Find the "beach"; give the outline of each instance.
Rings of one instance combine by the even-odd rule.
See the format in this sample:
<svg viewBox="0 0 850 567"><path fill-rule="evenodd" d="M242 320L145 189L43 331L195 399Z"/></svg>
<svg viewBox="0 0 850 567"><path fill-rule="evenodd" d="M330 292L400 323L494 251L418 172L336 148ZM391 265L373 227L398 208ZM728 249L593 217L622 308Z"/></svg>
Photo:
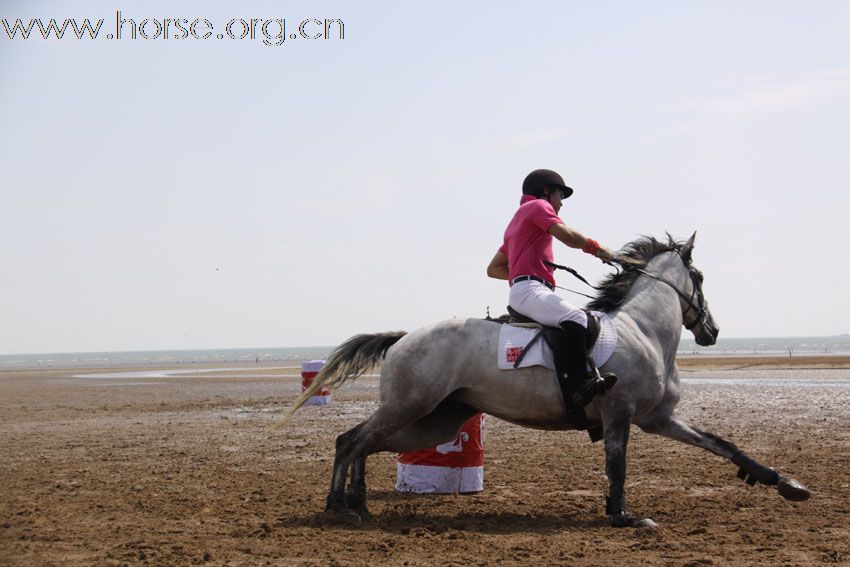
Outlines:
<svg viewBox="0 0 850 567"><path fill-rule="evenodd" d="M591 444L584 433L536 431L488 417L485 447L485 489L481 494L430 496L395 493L395 455L383 452L368 459L368 496L374 519L359 526L338 525L322 513L329 483L335 437L368 416L378 405L378 378L368 375L335 391L329 406L301 408L290 425L275 430L275 420L300 391L300 368L262 364L210 365L173 374L148 367L0 371L0 565L430 565L552 564L569 565L832 565L850 561L850 356L810 356L680 357L683 396L679 411L697 426L729 439L757 459L806 484L814 493L807 503L786 502L767 486L750 487L736 478L736 467L710 453L631 428L626 488L632 512L654 518L660 529L611 529L604 515L605 476L602 443Z"/></svg>
<svg viewBox="0 0 850 567"><path fill-rule="evenodd" d="M748 355L735 354L726 356L681 356L676 360L680 369L685 371L698 369L709 370L762 369L789 369L793 368L802 369L843 369L850 368L850 355L806 355L802 356Z"/></svg>

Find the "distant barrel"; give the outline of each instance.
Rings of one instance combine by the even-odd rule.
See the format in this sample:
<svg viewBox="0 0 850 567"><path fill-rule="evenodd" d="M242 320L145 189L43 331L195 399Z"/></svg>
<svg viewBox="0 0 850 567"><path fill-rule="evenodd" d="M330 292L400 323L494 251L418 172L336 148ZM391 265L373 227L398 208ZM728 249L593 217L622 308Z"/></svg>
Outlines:
<svg viewBox="0 0 850 567"><path fill-rule="evenodd" d="M308 389L319 372L325 364L325 360L312 360L302 362L302 392ZM331 391L328 387L321 387L317 392L306 401L304 405L324 405L330 403Z"/></svg>
<svg viewBox="0 0 850 567"><path fill-rule="evenodd" d="M396 490L401 492L424 493L474 493L483 491L484 457L484 431L485 415L477 414L466 422L457 437L453 440L432 448L399 453L397 460L397 477Z"/></svg>

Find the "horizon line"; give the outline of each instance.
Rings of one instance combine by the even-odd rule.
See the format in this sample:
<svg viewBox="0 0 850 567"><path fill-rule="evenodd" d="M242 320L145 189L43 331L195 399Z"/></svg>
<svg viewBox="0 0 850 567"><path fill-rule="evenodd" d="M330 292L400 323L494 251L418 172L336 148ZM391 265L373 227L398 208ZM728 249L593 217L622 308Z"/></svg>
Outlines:
<svg viewBox="0 0 850 567"><path fill-rule="evenodd" d="M46 351L6 353L0 354L0 358L16 356L45 355L94 354L140 353L159 352L187 352L210 351L251 351L289 349L320 349L333 348L339 345L330 344L328 345L305 345L261 347L212 347L190 348L160 348L129 350L92 350L70 351ZM849 333L838 333L840 334L818 335L759 336L722 337L717 340L766 339L793 339L850 337ZM693 337L681 337L679 341L693 341Z"/></svg>

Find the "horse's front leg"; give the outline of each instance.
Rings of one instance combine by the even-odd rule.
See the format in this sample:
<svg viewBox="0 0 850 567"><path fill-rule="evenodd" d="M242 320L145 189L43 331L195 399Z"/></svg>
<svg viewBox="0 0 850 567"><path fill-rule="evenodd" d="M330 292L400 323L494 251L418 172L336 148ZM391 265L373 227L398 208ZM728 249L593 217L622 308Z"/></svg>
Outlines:
<svg viewBox="0 0 850 567"><path fill-rule="evenodd" d="M630 514L627 509L624 486L626 471L626 456L630 425L630 417L621 415L610 421L606 421L604 425L604 437L606 464L606 473L609 483L609 494L606 499L606 513L613 527L654 527L658 525L649 518L640 519Z"/></svg>
<svg viewBox="0 0 850 567"><path fill-rule="evenodd" d="M788 500L797 501L807 500L812 495L806 487L794 479L781 475L774 469L761 464L745 453L741 451L732 443L712 433L701 430L674 416L665 416L654 418L646 423L638 424L642 429L648 432L661 435L699 447L726 458L739 467L738 476L752 486L758 483L770 486L776 486L780 495Z"/></svg>

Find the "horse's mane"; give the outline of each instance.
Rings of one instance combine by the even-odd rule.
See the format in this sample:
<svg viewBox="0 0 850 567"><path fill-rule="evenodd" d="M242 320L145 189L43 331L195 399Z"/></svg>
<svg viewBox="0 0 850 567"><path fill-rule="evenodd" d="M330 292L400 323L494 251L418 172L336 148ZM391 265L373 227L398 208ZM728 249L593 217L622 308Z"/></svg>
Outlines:
<svg viewBox="0 0 850 567"><path fill-rule="evenodd" d="M586 309L608 312L618 308L623 304L632 285L640 274L635 268L645 268L649 261L659 254L671 251L679 251L685 244L676 241L667 233L667 243L648 236L643 236L628 244L617 254L624 268L620 273L608 275L599 286L600 290L596 297L586 305Z"/></svg>

